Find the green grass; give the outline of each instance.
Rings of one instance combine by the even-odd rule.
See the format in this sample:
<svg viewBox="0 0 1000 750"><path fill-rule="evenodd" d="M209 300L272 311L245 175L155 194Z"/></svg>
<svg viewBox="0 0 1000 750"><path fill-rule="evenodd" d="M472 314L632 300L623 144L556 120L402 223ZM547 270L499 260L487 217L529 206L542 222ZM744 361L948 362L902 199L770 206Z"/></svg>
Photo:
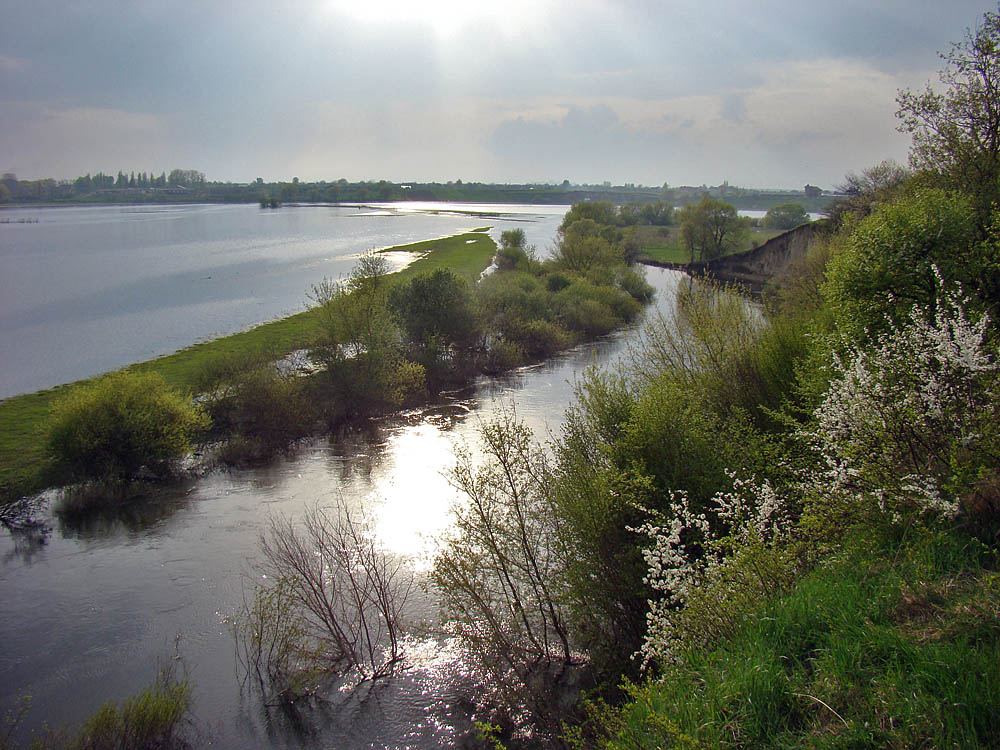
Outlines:
<svg viewBox="0 0 1000 750"><path fill-rule="evenodd" d="M676 264L686 264L690 262L690 252L681 245L679 238L679 231L677 227L644 227L637 227L637 238L639 242L639 250L640 260L648 260ZM747 245L736 250L732 254L745 251L754 248L783 233L783 230L772 230L754 227L750 231Z"/></svg>
<svg viewBox="0 0 1000 750"><path fill-rule="evenodd" d="M169 355L133 365L129 369L159 373L174 388L189 393L196 390L199 376L209 362L223 358L239 357L249 351L266 353L277 359L294 350L308 347L317 334L317 317L311 309L300 313L264 324L243 332L197 344ZM45 452L44 431L53 403L76 384L69 384L38 392L10 398L0 402L0 504L43 489L48 485L50 467ZM420 258L392 277L400 282L420 273L447 267L471 281L476 280L489 265L496 250L495 242L485 233L488 227L472 232L442 239L419 242L386 249L421 254Z"/></svg>
<svg viewBox="0 0 1000 750"><path fill-rule="evenodd" d="M923 531L917 542L891 543L870 537L854 540L847 551L804 577L789 593L746 613L741 629L715 649L687 653L683 665L666 668L662 679L631 689L632 700L611 724L613 748L720 747L809 747L820 748L943 747L1000 747L1000 576L994 570L994 556L963 534Z"/></svg>

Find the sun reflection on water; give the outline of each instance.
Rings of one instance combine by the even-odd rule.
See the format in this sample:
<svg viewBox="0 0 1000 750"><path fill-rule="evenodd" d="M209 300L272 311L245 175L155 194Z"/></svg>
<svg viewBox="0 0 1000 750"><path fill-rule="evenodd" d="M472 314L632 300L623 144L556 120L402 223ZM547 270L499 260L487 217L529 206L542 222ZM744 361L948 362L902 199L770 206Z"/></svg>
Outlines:
<svg viewBox="0 0 1000 750"><path fill-rule="evenodd" d="M411 558L414 569L421 571L428 569L437 546L435 540L450 524L450 507L458 496L446 477L455 460L453 437L432 424L421 423L402 427L390 436L385 447L387 463L393 466L391 473L375 478L371 499L376 532L386 550Z"/></svg>

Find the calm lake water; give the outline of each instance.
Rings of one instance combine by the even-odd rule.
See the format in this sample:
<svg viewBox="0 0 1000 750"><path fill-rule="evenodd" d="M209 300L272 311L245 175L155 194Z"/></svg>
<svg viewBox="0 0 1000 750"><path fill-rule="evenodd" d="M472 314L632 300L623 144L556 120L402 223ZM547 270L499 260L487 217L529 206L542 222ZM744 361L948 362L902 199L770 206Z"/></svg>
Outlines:
<svg viewBox="0 0 1000 750"><path fill-rule="evenodd" d="M0 209L0 394L1 398L77 380L171 352L202 340L228 334L304 309L310 289L324 277L346 276L364 251L454 234L489 225L495 240L504 229L520 227L541 252L551 243L567 206L518 206L400 203L369 207L291 206L265 211L254 205L121 206ZM459 212L497 214L488 217Z"/></svg>
<svg viewBox="0 0 1000 750"><path fill-rule="evenodd" d="M263 706L255 694L241 686L229 621L253 583L253 562L259 558L259 537L273 514L299 518L308 510L338 500L371 516L379 543L386 551L404 556L417 576L425 575L437 536L450 524L449 507L456 496L445 475L454 465L456 446L476 448L478 427L504 409L513 409L541 441L558 432L577 377L590 365L608 366L622 356L637 333L630 329L503 378L482 378L471 387L424 408L382 419L348 434L313 441L286 458L258 470L216 471L171 487L128 512L69 524L49 515L50 531L40 535L0 535L0 713L26 693L35 697L19 738L44 723L73 726L109 699L123 699L150 684L162 664L172 664L193 683L196 745L229 748L304 747L451 748L470 728L462 703L470 694L463 660L444 640L418 636L410 643L407 672L361 693L330 693L321 707L301 712L298 722ZM669 308L683 275L662 269L648 269L648 278L658 291L656 307ZM409 617L434 621L438 609L433 595L420 591L410 600Z"/></svg>

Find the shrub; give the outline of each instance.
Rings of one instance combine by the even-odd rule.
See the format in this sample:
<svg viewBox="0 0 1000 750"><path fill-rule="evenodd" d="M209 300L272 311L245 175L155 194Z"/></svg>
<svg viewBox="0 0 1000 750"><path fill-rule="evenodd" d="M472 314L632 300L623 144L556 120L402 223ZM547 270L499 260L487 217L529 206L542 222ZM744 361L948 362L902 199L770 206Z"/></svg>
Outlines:
<svg viewBox="0 0 1000 750"><path fill-rule="evenodd" d="M390 306L395 312L410 341L419 346L425 346L435 337L439 343L461 347L471 347L480 337L479 317L474 298L467 282L449 269L439 269L432 272L418 275L405 283L397 285L390 294Z"/></svg>
<svg viewBox="0 0 1000 750"><path fill-rule="evenodd" d="M867 497L891 516L914 511L949 517L959 512L959 501L987 468L996 465L997 364L983 344L987 326L985 315L973 323L967 317L959 294L939 292L933 303L934 315L915 305L906 324L887 323L889 329L878 337L872 350L851 346L843 356L833 353L832 378L822 403L814 410L814 429L804 434L820 456L822 469L805 479L818 498Z"/></svg>
<svg viewBox="0 0 1000 750"><path fill-rule="evenodd" d="M548 275L546 279L546 288L551 292L556 293L567 287L572 283L566 275L560 272L555 272Z"/></svg>
<svg viewBox="0 0 1000 750"><path fill-rule="evenodd" d="M282 374L271 364L234 375L232 381L216 389L206 402L206 407L215 427L229 434L229 443L220 454L220 459L227 463L240 463L266 459L296 439L308 433L312 427L315 417L314 411L305 394L302 381L294 374Z"/></svg>
<svg viewBox="0 0 1000 750"><path fill-rule="evenodd" d="M791 202L775 206L768 210L762 222L764 228L786 230L794 228L809 221L809 217L801 204Z"/></svg>
<svg viewBox="0 0 1000 750"><path fill-rule="evenodd" d="M610 308L593 299L584 299L566 306L563 318L567 327L572 330L580 331L589 336L599 336L609 333L615 329L621 322Z"/></svg>
<svg viewBox="0 0 1000 750"><path fill-rule="evenodd" d="M74 732L64 729L45 728L34 736L30 746L34 750L138 750L184 750L192 746L184 736L184 730L190 722L191 687L187 681L177 681L171 669L164 669L153 685L119 704L109 701L85 721L82 727ZM0 748L14 748L7 738L0 737Z"/></svg>
<svg viewBox="0 0 1000 750"><path fill-rule="evenodd" d="M71 479L101 478L122 479L137 476L143 469L159 476L168 473L177 461L187 453L193 439L209 426L209 419L199 407L171 389L159 374L124 372L108 374L90 384L75 388L54 406L48 429L47 447L58 468Z"/></svg>
<svg viewBox="0 0 1000 750"><path fill-rule="evenodd" d="M570 345L571 337L557 325L543 320L533 320L525 322L519 320L510 322L504 326L503 333L505 341L516 344L529 359L541 359L552 355Z"/></svg>
<svg viewBox="0 0 1000 750"><path fill-rule="evenodd" d="M551 498L552 482L544 450L532 441L531 431L505 411L498 420L479 429L485 461L476 467L469 452L463 450L450 480L465 496L453 506L454 523L435 556L431 580L440 593L443 609L450 615L453 631L476 667L491 688L481 691L478 700L498 699L505 706L525 705L540 729L559 728L557 689L567 667L579 659L570 646L567 612L558 583L564 550L555 532L558 523Z"/></svg>
<svg viewBox="0 0 1000 750"><path fill-rule="evenodd" d="M984 253L977 240L975 212L968 198L940 190L923 190L891 203L878 206L872 214L857 224L844 247L836 249L829 263L824 291L839 326L846 335L859 338L885 330L889 323L903 324L913 305L917 304L932 310L938 287L935 266L947 282L962 282L970 290L977 288L992 265L991 253Z"/></svg>
<svg viewBox="0 0 1000 750"><path fill-rule="evenodd" d="M495 340L488 349L485 361L483 365L483 371L488 374L498 374L518 367L526 361L527 357L523 349L517 343L501 340Z"/></svg>
<svg viewBox="0 0 1000 750"><path fill-rule="evenodd" d="M82 750L94 748L125 748L138 750L142 748L180 748L188 746L178 733L190 705L191 688L186 682L176 683L162 679L154 685L119 705L109 702L87 721L70 747Z"/></svg>
<svg viewBox="0 0 1000 750"><path fill-rule="evenodd" d="M654 288L647 282L643 274L631 268L621 270L617 283L620 288L638 302L645 303L651 302L655 292Z"/></svg>

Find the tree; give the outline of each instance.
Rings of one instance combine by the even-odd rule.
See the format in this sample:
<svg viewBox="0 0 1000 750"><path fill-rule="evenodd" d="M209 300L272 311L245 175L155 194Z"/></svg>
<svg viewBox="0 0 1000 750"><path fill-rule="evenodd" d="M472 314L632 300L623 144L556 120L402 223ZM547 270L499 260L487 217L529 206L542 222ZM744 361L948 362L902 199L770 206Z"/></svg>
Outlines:
<svg viewBox="0 0 1000 750"><path fill-rule="evenodd" d="M1000 194L1000 13L986 12L982 23L973 30L967 30L965 41L953 44L949 51L940 55L946 64L938 77L947 90L938 94L928 84L923 92L900 91L897 97L899 130L913 135L910 159L913 167L938 173L947 187L967 192L975 197L980 220L984 224Z"/></svg>
<svg viewBox="0 0 1000 750"><path fill-rule="evenodd" d="M465 496L453 509L455 522L436 555L431 576L455 632L479 668L494 678L485 682L494 686L502 704L526 706L544 729L559 729L556 692L560 680L577 658L570 645L568 614L559 580L567 550L562 545L552 493L554 484L544 451L532 441L530 430L505 411L496 422L480 427L485 464L476 467L469 452L461 451L451 481Z"/></svg>
<svg viewBox="0 0 1000 750"><path fill-rule="evenodd" d="M173 169L166 180L167 184L174 186L182 186L186 187L201 186L205 184L205 177L204 173L196 170Z"/></svg>
<svg viewBox="0 0 1000 750"><path fill-rule="evenodd" d="M618 218L615 205L608 201L600 201L592 202L587 201L574 204L566 214L559 228L560 233L565 232L571 224L582 219L590 219L600 225L613 226L618 224Z"/></svg>
<svg viewBox="0 0 1000 750"><path fill-rule="evenodd" d="M438 269L432 272L420 274L403 284L396 286L390 294L390 305L397 314L410 340L420 346L426 346L435 340L446 346L469 347L475 343L481 329L472 293L467 283L449 269Z"/></svg>
<svg viewBox="0 0 1000 750"><path fill-rule="evenodd" d="M794 228L809 221L809 216L802 205L798 203L791 202L775 206L768 210L762 222L764 227L772 229L779 229L786 230Z"/></svg>
<svg viewBox="0 0 1000 750"><path fill-rule="evenodd" d="M825 212L838 225L847 214L862 217L869 215L874 209L877 203L889 200L903 187L910 176L910 172L904 167L893 160L889 159L862 171L860 174L852 172L845 175L845 182L837 187L837 191L845 196L834 201Z"/></svg>
<svg viewBox="0 0 1000 750"><path fill-rule="evenodd" d="M401 350L401 332L388 303L388 275L390 267L386 257L373 252L363 255L345 283L325 279L313 288L312 300L317 303L320 328L319 339L311 352L313 358L325 365L327 380L341 400L341 409L347 412L362 412L367 405L379 403L400 403L411 393L424 388L424 370L420 365L403 360Z"/></svg>
<svg viewBox="0 0 1000 750"><path fill-rule="evenodd" d="M708 260L733 252L740 248L746 240L746 222L738 216L736 208L732 205L705 196L698 204L687 204L678 213L682 243L690 251L691 263L697 259Z"/></svg>
<svg viewBox="0 0 1000 750"><path fill-rule="evenodd" d="M556 269L582 273L594 267L602 266L606 267L626 265L625 251L621 241L621 231L614 227L600 224L591 218L578 218L567 226L564 219L552 260Z"/></svg>
<svg viewBox="0 0 1000 750"><path fill-rule="evenodd" d="M501 233L501 247L505 249L515 249L526 250L526 236L524 230L520 228L514 229L506 230Z"/></svg>
<svg viewBox="0 0 1000 750"><path fill-rule="evenodd" d="M289 702L315 689L315 680L325 674L346 674L353 670L365 680L393 674L403 656L403 609L413 584L413 576L400 559L381 551L370 518L338 499L331 508L314 508L306 513L300 529L287 517L272 517L268 531L261 538L262 562L258 565L257 590L238 615L234 626L240 665L248 677L255 677L264 697Z"/></svg>

